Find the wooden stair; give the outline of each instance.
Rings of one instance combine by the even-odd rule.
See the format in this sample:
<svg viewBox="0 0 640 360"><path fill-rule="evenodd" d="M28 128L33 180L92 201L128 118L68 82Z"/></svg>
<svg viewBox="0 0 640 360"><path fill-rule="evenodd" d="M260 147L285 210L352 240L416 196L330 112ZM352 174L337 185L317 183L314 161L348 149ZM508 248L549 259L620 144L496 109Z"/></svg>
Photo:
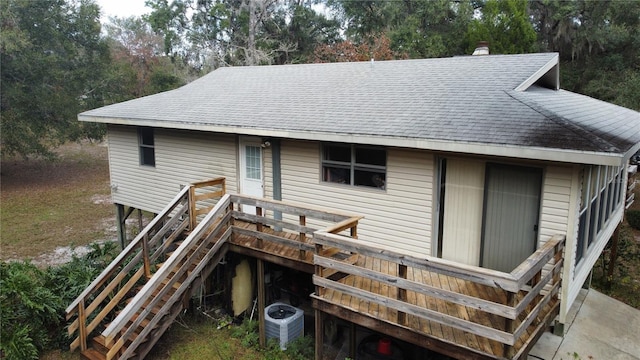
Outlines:
<svg viewBox="0 0 640 360"><path fill-rule="evenodd" d="M158 315L165 304L171 300L172 296L179 288L182 284L177 282L172 285L170 290L160 299L159 303L154 306L149 310L147 306L156 298L160 290L154 291L137 313L132 317L125 328L129 328L135 321L139 319L143 310L147 308L148 314L140 322L136 328L125 342L124 346L119 350L119 355L124 353L132 342L134 340L151 324L153 317ZM89 348L81 352L81 358L88 360L106 360L111 347L106 344L106 340L103 334L92 338ZM171 323L174 319L165 315L159 325L155 325L148 337L152 339L159 338L162 334L158 334L156 330L165 322ZM144 352L145 356L152 347L147 345L148 341L144 341L138 346L148 349ZM171 311L170 314L179 312L182 308L183 301L176 301L176 305L171 307L178 307L179 311ZM134 353L130 358L143 358ZM128 298L125 303L131 302L132 298ZM168 281L164 281L165 286ZM154 344L158 339L154 339Z"/></svg>
<svg viewBox="0 0 640 360"><path fill-rule="evenodd" d="M126 336L126 338L117 338L108 345L105 336L99 335L92 338L87 349L80 352L82 359L91 360L110 360L109 353L118 341L124 342L121 348L110 358L117 359L143 359L178 315L187 307L192 293L213 270L220 261L226 252L226 247L217 249L213 257L206 258L206 254L211 253L219 240L220 236L216 236L214 241L209 243L187 249L182 259L192 259L183 270L185 262L181 261L170 270L166 272L167 276L160 281L161 286L150 292L148 296L120 333L120 336ZM157 264L157 274L165 264L170 265L165 262ZM128 349L133 345L135 348L132 353L127 354ZM124 301L127 305L132 302L133 296ZM211 234L208 232L201 238L206 239ZM178 250L184 238L177 242ZM166 254L167 259L171 257L173 251ZM143 277L148 283L154 275L148 278ZM136 294L142 290L143 286L137 288ZM180 269L183 269L177 279L175 278ZM186 290L184 284L190 280ZM131 328L137 321L135 329ZM106 324L103 328L107 328L110 324ZM184 237L189 236L186 232ZM141 316L145 317L139 320Z"/></svg>

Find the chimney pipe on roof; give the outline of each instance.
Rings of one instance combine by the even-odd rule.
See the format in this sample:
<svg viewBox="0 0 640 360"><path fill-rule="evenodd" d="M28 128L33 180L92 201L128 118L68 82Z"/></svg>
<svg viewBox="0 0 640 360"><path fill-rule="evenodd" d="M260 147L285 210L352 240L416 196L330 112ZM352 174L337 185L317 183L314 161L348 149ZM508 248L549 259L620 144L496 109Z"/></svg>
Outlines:
<svg viewBox="0 0 640 360"><path fill-rule="evenodd" d="M477 46L472 55L476 56L479 55L489 55L489 43L486 41L479 41Z"/></svg>

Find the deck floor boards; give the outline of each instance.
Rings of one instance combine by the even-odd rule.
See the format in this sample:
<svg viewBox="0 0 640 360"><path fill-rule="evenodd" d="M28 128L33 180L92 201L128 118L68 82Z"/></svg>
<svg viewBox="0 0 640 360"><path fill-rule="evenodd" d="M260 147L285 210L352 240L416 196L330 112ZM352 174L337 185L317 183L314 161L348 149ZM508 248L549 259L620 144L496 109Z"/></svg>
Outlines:
<svg viewBox="0 0 640 360"><path fill-rule="evenodd" d="M408 328L418 336L423 336L426 344L432 338L470 351L475 354L480 353L490 358L504 358L504 346L499 342L482 337L433 321L409 314L405 325L397 325L398 314L397 310L361 299L336 290L325 289L321 299L326 302L392 325ZM407 279L420 283L486 300L504 304L507 296L505 291L495 288L433 272L409 267L407 271ZM504 330L505 326L504 319L495 315L411 291L407 291L407 302L420 307L474 322L489 327ZM339 280L339 283L357 288L376 295L394 299L398 299L398 288L370 279L353 275L348 275ZM306 251L304 259L300 259L299 249L265 240L260 251L279 257L308 264L313 264L313 251ZM398 276L398 265L384 260L358 255L356 265L385 274ZM229 242L236 245L256 249L258 242L254 236L235 234ZM277 232L267 226L263 226L262 232L282 237L299 242L299 234L291 232ZM530 337L534 336L534 326L530 326L515 346L516 350L523 346ZM234 226L256 231L256 225L236 220ZM312 244L313 238L304 237L305 243ZM525 318L522 314L520 321Z"/></svg>

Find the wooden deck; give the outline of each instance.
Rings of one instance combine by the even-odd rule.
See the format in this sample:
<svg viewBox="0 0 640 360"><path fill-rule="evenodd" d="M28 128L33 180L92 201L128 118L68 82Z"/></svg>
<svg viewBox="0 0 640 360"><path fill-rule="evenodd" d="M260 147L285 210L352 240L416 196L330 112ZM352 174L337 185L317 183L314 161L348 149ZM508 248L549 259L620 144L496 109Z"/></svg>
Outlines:
<svg viewBox="0 0 640 360"><path fill-rule="evenodd" d="M374 330L456 358L488 358L493 359L512 358L506 353L507 349L501 342L487 338L411 314L407 314L403 324L399 323L400 313L397 309L334 289L327 289L323 295L314 297L314 307L324 312L344 319ZM407 268L406 280L455 293L496 303L507 303L508 292L450 276L413 268ZM490 328L507 331L507 323L503 317L411 291L406 292L406 303L447 316L464 320ZM349 275L337 281L341 284L378 296L382 299L398 299L402 289L360 276ZM542 312L543 318L527 328L514 347L515 353L519 352L540 335L559 310L559 302L555 300L545 306ZM395 264L387 261L359 255L356 265L385 275L398 276L398 268ZM517 319L521 322L525 320L526 314L522 313Z"/></svg>
<svg viewBox="0 0 640 360"><path fill-rule="evenodd" d="M307 245L308 250L303 253L297 248L280 243L266 240L260 241L257 234L257 225L246 221L236 220L234 222L233 235L227 243L230 251L246 255L290 268L310 273L314 273L313 256L313 252L309 250L313 249L312 239L306 236L301 239L299 233L287 232L283 231L277 232L269 227L263 226L259 233L266 235L266 239L269 235L290 240L294 242L300 242Z"/></svg>
<svg viewBox="0 0 640 360"><path fill-rule="evenodd" d="M509 274L425 256L415 257L386 248L368 244L365 239L358 239L357 228L360 217L331 210L240 195L224 195L224 178L194 184L181 192L66 310L70 334L79 334L71 346L86 353L89 349L88 339L98 332L105 341L105 359L126 358L135 352L143 357L170 323L195 284L209 273L228 250L258 258L258 302L260 321L264 324L264 260L312 274L315 292L311 295L315 310L316 344L323 344L323 320L330 315L413 344L461 359L522 359L558 312L564 236L554 237ZM122 310L118 305L136 282L145 280L146 284ZM149 315L143 303L154 293L160 294L157 301L165 310ZM169 257L169 246L186 230L188 236ZM136 330L146 315L158 331L150 333L154 326L143 327L139 337ZM255 208L255 214L242 212L243 205ZM101 319L116 317L105 329ZM322 359L322 346L316 346L316 359ZM164 303L161 296L176 292ZM264 339L264 326L260 327L262 343Z"/></svg>
<svg viewBox="0 0 640 360"><path fill-rule="evenodd" d="M347 235L337 235L344 227L335 227L332 234L314 228L299 232L302 225L277 221L278 226L284 226L288 231L274 231L274 220L260 215L249 215L234 210L233 236L228 241L231 250L263 260L314 274L315 292L312 296L314 307L323 314L329 314L353 323L444 354L463 359L517 359L525 356L559 311L558 289L563 239L555 239L534 254L511 274L457 264L429 257L413 258L404 254L395 254L392 250L368 246L363 241ZM266 202L258 209L259 213L269 206ZM316 332L323 327L320 320Z"/></svg>

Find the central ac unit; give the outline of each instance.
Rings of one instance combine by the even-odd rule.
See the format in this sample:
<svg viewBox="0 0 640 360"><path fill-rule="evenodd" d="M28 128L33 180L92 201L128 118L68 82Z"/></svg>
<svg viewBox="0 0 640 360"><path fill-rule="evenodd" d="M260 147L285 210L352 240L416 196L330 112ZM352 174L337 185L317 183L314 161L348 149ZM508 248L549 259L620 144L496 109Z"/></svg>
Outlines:
<svg viewBox="0 0 640 360"><path fill-rule="evenodd" d="M281 350L286 350L286 344L303 335L304 327L304 311L284 303L275 303L265 307L265 319L266 335L267 339L274 338L280 339L279 340Z"/></svg>

